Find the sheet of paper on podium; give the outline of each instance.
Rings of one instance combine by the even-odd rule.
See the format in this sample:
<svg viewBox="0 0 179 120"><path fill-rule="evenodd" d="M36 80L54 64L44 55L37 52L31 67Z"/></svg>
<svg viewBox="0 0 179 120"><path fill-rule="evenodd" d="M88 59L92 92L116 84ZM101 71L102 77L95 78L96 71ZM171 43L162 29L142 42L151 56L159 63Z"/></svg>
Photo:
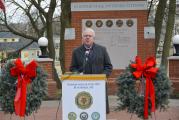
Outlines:
<svg viewBox="0 0 179 120"><path fill-rule="evenodd" d="M61 80L62 78L62 116L63 120L106 120L106 93L105 88L106 76L102 74L103 75L62 75Z"/></svg>

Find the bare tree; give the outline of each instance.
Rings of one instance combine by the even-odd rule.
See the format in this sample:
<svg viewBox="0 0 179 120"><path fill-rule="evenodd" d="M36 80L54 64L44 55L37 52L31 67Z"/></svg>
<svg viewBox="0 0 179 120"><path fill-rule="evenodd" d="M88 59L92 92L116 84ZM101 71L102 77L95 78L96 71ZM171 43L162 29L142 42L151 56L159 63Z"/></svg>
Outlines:
<svg viewBox="0 0 179 120"><path fill-rule="evenodd" d="M62 71L64 74L65 69L65 65L63 64L65 64L64 60L65 62L64 51L64 38L65 28L69 28L71 25L71 9L70 4L71 6L71 0L62 0L61 3L61 21L60 19L61 23L61 27L60 38L60 58Z"/></svg>
<svg viewBox="0 0 179 120"><path fill-rule="evenodd" d="M158 4L156 13L155 18L155 50L157 53L157 49L159 44L161 34L163 19L164 19L166 4L167 4L167 0L159 0L159 4Z"/></svg>
<svg viewBox="0 0 179 120"><path fill-rule="evenodd" d="M38 39L45 34L47 38L49 41L48 47L49 53L49 57L53 59L55 59L55 52L53 38L53 27L52 25L53 21L53 17L55 9L57 6L57 2L59 2L59 0L20 0L22 1L14 0L6 0L7 8L5 9L7 9L4 13L4 17L1 17L1 19L5 24L9 30L15 34L34 41L37 42ZM21 14L21 18L18 19L22 19L24 18L28 19L29 26L24 26L24 28L23 29L16 26L12 26L12 20L17 18L17 13ZM26 22L27 24L27 20L22 22ZM13 6L14 9L10 8Z"/></svg>
<svg viewBox="0 0 179 120"><path fill-rule="evenodd" d="M156 55L158 51L158 47L160 47L160 49L163 45L162 54L161 63L160 65L165 67L166 71L167 70L168 62L167 57L169 57L170 53L171 44L171 40L173 35L173 31L175 22L176 6L176 0L156 0L158 1L157 10L155 16L155 39ZM159 44L160 41L164 41L162 42ZM162 45L160 44L165 43ZM165 36L162 36L163 35Z"/></svg>
<svg viewBox="0 0 179 120"><path fill-rule="evenodd" d="M40 37L42 36L46 36L48 40L48 43L49 57L55 60L55 50L53 38L53 22L54 12L57 7L61 7L56 3L60 3L60 0L13 0L6 0L6 9L4 12L4 16L0 16L0 20L4 23L9 30L10 31L15 34L31 40L33 42L37 42ZM55 68L53 64L54 76L55 74L55 79L58 85L59 88L60 86L60 82ZM13 26L15 25L11 23L14 22L15 22L21 25L19 25ZM24 24L25 22L25 26Z"/></svg>
<svg viewBox="0 0 179 120"><path fill-rule="evenodd" d="M167 57L169 57L170 50L171 46L171 43L173 32L175 20L176 6L176 0L170 0L169 5L168 17L167 22L165 37L164 42L162 54L162 59L161 64L163 67L164 65L166 69L168 65L167 63L168 63Z"/></svg>

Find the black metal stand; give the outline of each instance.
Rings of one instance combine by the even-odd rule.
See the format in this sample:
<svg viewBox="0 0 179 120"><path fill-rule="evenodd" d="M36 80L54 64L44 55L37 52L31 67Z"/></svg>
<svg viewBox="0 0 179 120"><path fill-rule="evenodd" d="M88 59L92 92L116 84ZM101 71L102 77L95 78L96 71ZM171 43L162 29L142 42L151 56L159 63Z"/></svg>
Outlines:
<svg viewBox="0 0 179 120"><path fill-rule="evenodd" d="M46 47L47 48L46 46L40 46L40 47L42 54L38 57L41 58L48 58L48 55Z"/></svg>

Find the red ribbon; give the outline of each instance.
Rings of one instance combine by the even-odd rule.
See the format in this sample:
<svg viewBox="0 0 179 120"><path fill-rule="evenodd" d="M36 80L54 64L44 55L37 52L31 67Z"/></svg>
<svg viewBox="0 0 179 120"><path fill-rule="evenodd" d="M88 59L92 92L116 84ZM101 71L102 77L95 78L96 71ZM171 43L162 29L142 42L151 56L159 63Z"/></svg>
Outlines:
<svg viewBox="0 0 179 120"><path fill-rule="evenodd" d="M4 0L0 0L0 10L1 8L4 12L5 11L5 7Z"/></svg>
<svg viewBox="0 0 179 120"><path fill-rule="evenodd" d="M18 115L22 117L24 117L25 113L26 105L26 88L29 83L31 83L31 78L37 77L36 76L36 71L37 63L35 61L31 61L25 68L24 66L21 60L21 59L18 58L15 62L15 66L12 68L11 68L10 72L12 76L18 77L18 82L16 88L17 86L16 96L15 94L14 103L15 111L16 115Z"/></svg>
<svg viewBox="0 0 179 120"><path fill-rule="evenodd" d="M133 72L133 74L137 80L138 79L141 78L143 75L146 79L145 91L144 106L144 118L147 119L148 117L148 103L149 103L148 99L150 99L151 103L151 111L154 112L155 112L155 90L154 85L152 79L154 79L158 70L158 68L155 68L156 62L154 57L150 57L146 60L144 65L142 65L142 61L140 57L136 56L136 62L135 64L131 64L132 69L133 68L135 68L136 71Z"/></svg>

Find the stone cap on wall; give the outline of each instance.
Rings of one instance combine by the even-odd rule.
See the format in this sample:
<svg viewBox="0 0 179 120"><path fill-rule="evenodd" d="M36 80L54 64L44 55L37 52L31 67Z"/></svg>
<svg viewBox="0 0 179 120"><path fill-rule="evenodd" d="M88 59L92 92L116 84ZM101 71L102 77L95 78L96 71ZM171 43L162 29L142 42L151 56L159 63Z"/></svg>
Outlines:
<svg viewBox="0 0 179 120"><path fill-rule="evenodd" d="M36 61L40 62L49 61L53 61L53 59L49 58L37 58Z"/></svg>
<svg viewBox="0 0 179 120"><path fill-rule="evenodd" d="M179 60L179 56L171 56L167 58L170 60Z"/></svg>

